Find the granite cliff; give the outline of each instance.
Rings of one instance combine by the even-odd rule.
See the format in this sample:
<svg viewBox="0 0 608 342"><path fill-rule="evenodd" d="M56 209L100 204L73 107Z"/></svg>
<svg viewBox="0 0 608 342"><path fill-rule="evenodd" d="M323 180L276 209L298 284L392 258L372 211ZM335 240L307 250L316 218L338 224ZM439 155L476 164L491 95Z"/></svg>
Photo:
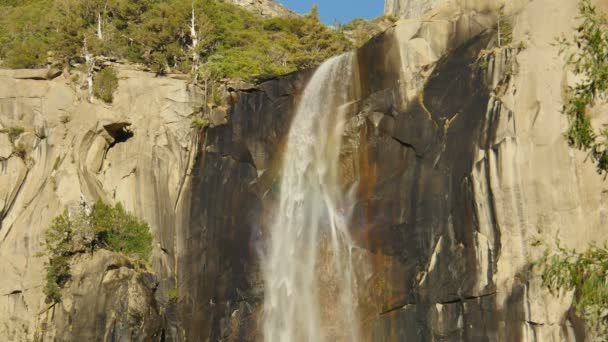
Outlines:
<svg viewBox="0 0 608 342"><path fill-rule="evenodd" d="M384 11L384 15L391 15L400 18L413 18L421 16L431 9L444 2L447 0L428 0L424 1L412 0L385 0Z"/></svg>
<svg viewBox="0 0 608 342"><path fill-rule="evenodd" d="M355 101L350 102L340 158L340 178L344 188L358 183L352 229L356 248L362 340L369 341L585 341L583 322L573 313L571 295L554 296L540 286L540 278L529 266L545 251L538 241L550 246L558 240L575 249L607 239L605 183L584 154L570 148L562 135L568 123L561 111L565 87L575 81L553 44L556 37L575 26L576 0L522 0L505 2L504 12L513 20L513 44L496 48L495 25L502 2L455 0L436 5L421 17L403 19L355 52L353 63L357 76ZM225 87L226 107L214 107L205 113L212 125L202 130L191 126L191 118L205 102L200 90L179 77L157 77L125 65L114 65L119 71L119 86L112 105L89 101L73 80L79 75L49 70L0 70L0 274L0 335L11 341L88 341L261 341L264 289L259 258L276 198L280 162L294 110L314 70ZM44 257L38 256L42 234L53 218L65 209L100 199L120 203L150 224L156 240L150 270L138 270L127 259L105 251L74 260L74 279L64 288L64 302L52 306L43 301ZM604 105L594 111L594 124L605 124ZM554 20L540 20L549 13ZM607 1L595 1L603 9Z"/></svg>
<svg viewBox="0 0 608 342"><path fill-rule="evenodd" d="M226 2L235 4L243 7L249 10L254 13L267 17L286 17L291 16L296 14L288 9L282 5L273 0L226 0Z"/></svg>

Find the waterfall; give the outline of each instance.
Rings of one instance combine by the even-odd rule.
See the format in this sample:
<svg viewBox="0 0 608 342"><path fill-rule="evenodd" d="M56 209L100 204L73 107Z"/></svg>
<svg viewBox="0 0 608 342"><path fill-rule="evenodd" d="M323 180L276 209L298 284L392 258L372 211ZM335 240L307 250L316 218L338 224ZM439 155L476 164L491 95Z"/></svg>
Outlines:
<svg viewBox="0 0 608 342"><path fill-rule="evenodd" d="M355 95L354 53L349 53L331 59L322 64L314 74L305 89L292 122L282 163L280 189L277 206L269 233L269 243L267 252L262 259L265 285L264 322L264 339L269 342L332 341L359 341L359 321L356 313L355 294L356 288L352 259L353 243L347 228L353 201L351 196L340 187L338 167L342 137L348 105Z"/></svg>

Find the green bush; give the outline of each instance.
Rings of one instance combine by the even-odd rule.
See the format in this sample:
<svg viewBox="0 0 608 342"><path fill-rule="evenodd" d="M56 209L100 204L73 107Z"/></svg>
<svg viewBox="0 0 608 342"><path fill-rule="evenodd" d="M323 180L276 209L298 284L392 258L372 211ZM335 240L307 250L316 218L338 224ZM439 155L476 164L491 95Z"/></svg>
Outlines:
<svg viewBox="0 0 608 342"><path fill-rule="evenodd" d="M46 284L44 290L47 300L58 303L61 299L61 290L71 278L70 265L72 256L88 251L93 252L97 249L102 248L124 255L145 264L149 259L152 249L153 238L148 225L130 213L126 212L119 202L113 207L101 202L95 203L89 214L83 210L70 214L66 211L54 219L49 229L45 232L44 247L49 260L47 264Z"/></svg>
<svg viewBox="0 0 608 342"><path fill-rule="evenodd" d="M147 262L152 251L152 237L148 224L142 221L132 214L125 211L122 205L118 203L113 207L107 205L102 202L98 202L93 206L90 218L90 224L95 235L95 243L101 247L120 253L143 262Z"/></svg>
<svg viewBox="0 0 608 342"><path fill-rule="evenodd" d="M168 299L173 302L175 302L179 300L179 289L176 287L175 287L168 290Z"/></svg>
<svg viewBox="0 0 608 342"><path fill-rule="evenodd" d="M565 135L570 145L578 149L589 152L589 156L596 164L598 173L602 174L608 171L608 131L605 129L598 132L594 131L587 111L589 107L595 104L598 99L606 99L608 88L608 21L605 16L596 9L589 0L580 0L579 9L582 21L576 30L575 36L571 39L563 37L558 41L561 46L560 53L565 55L567 64L571 66L576 74L584 79L574 86L569 88L563 111L568 116L570 123L569 127Z"/></svg>
<svg viewBox="0 0 608 342"><path fill-rule="evenodd" d="M28 37L22 41L12 44L11 50L7 54L4 62L7 67L16 69L40 67L46 63L47 46L43 42L32 37Z"/></svg>
<svg viewBox="0 0 608 342"><path fill-rule="evenodd" d="M22 127L18 126L13 126L8 128L0 130L0 133L8 133L9 141L13 142L26 130Z"/></svg>
<svg viewBox="0 0 608 342"><path fill-rule="evenodd" d="M61 298L61 289L71 277L69 262L71 257L74 253L74 235L78 227L75 227L66 210L64 213L55 218L49 228L45 233L44 245L49 258L47 266L46 283L44 288L44 292L49 301L59 302Z"/></svg>
<svg viewBox="0 0 608 342"><path fill-rule="evenodd" d="M199 117L194 117L193 116L192 121L193 126L198 128L201 129L209 127L210 123L208 119L203 118Z"/></svg>
<svg viewBox="0 0 608 342"><path fill-rule="evenodd" d="M46 16L53 4L51 0L35 0L10 3L0 2L0 59L4 59L4 65L11 68L33 68L43 66L47 61L47 52L51 48L50 44L56 39L56 33L49 29L50 24L47 16Z"/></svg>
<svg viewBox="0 0 608 342"><path fill-rule="evenodd" d="M70 268L70 258L67 256L58 256L50 259L47 266L46 283L43 291L47 297L47 299L53 302L61 302L61 290L63 287L71 277Z"/></svg>
<svg viewBox="0 0 608 342"><path fill-rule="evenodd" d="M582 253L560 247L557 254L550 255L547 251L538 264L543 271L542 275L543 285L555 293L561 290L575 291L574 305L580 317L584 318L590 329L599 336L608 337L608 316L606 310L608 310L608 246L600 247L593 246L586 251Z"/></svg>
<svg viewBox="0 0 608 342"><path fill-rule="evenodd" d="M382 32L384 28L389 27L398 20L392 16L387 15L383 15L371 20L367 20L362 18L356 18L344 25L340 25L339 28L353 43L355 47L359 47L363 45L373 37Z"/></svg>
<svg viewBox="0 0 608 342"><path fill-rule="evenodd" d="M513 26L511 22L512 19L506 16L504 10L504 5L500 8L499 17L495 28L497 35L497 42L499 47L503 47L512 44L513 40Z"/></svg>
<svg viewBox="0 0 608 342"><path fill-rule="evenodd" d="M144 63L157 73L199 71L210 79L244 77L260 74L282 74L316 65L331 56L350 49L351 45L342 32L325 26L320 22L317 10L313 8L310 14L300 17L266 19L235 5L216 0L115 0L111 1L91 0L87 1L65 0L31 0L20 2L0 2L0 57L8 67L36 67L47 63L47 51L51 52L55 63L81 62L85 48L89 53L120 58L131 62ZM195 15L195 25L198 32L198 45L195 47L189 32L193 10ZM101 40L97 35L97 20L100 15L104 21ZM112 97L107 93L103 93L105 100ZM199 63L198 67L193 68L193 62Z"/></svg>
<svg viewBox="0 0 608 342"><path fill-rule="evenodd" d="M111 103L113 100L113 95L116 90L118 86L118 79L116 71L111 67L107 67L102 70L96 74L93 84L93 94L98 98L102 100L107 103Z"/></svg>

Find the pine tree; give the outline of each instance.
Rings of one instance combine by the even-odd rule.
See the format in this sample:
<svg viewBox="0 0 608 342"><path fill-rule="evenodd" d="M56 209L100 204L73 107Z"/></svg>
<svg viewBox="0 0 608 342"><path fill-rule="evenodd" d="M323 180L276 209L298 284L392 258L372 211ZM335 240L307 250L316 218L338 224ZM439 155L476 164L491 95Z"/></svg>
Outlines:
<svg viewBox="0 0 608 342"><path fill-rule="evenodd" d="M294 59L297 65L303 68L308 68L319 64L326 59L333 55L341 53L351 48L351 44L336 30L329 28L321 23L317 6L313 5L309 13L304 16L304 22L302 28L300 43L300 54Z"/></svg>

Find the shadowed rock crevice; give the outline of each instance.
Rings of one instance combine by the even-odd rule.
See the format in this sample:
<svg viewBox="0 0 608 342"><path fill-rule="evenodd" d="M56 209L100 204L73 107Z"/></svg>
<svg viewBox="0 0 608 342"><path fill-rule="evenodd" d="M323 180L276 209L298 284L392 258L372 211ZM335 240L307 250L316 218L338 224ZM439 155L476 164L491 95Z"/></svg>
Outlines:
<svg viewBox="0 0 608 342"><path fill-rule="evenodd" d="M104 128L109 135L113 140L109 147L109 148L113 148L117 144L126 142L134 136L134 133L130 129L131 123L125 122L120 122L116 123L112 123L104 126Z"/></svg>

